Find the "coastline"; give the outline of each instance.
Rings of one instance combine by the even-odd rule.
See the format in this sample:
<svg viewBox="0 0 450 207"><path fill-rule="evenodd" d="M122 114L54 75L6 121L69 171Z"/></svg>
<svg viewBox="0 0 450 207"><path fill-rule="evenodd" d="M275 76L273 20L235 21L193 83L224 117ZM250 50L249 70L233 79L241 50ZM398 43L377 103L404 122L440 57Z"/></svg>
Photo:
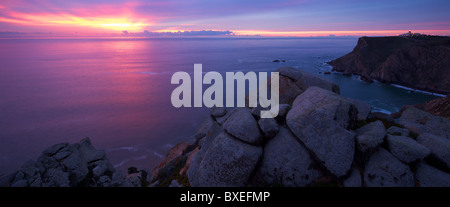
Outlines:
<svg viewBox="0 0 450 207"><path fill-rule="evenodd" d="M432 95L440 97L445 97L448 95L437 93L436 93L428 91L421 90L417 89L404 86L397 84L388 84L393 86L395 87L404 89L409 91L413 91L415 94L416 92L420 93Z"/></svg>
<svg viewBox="0 0 450 207"><path fill-rule="evenodd" d="M263 119L259 117L259 108L219 109L213 109L210 115L197 129L193 139L179 143L169 150L163 162L153 170L128 167L128 175L124 175L112 166L103 150L96 150L87 138L76 144L61 143L50 147L35 161L26 162L18 171L0 177L0 186L22 187L33 186L71 187L78 186L103 187L193 187L296 186L315 186L368 187L394 186L401 187L428 186L450 186L450 161L446 157L445 151L436 151L434 147L445 142L444 147L450 147L450 120L430 114L415 108L409 108L402 112L399 118L393 118L389 114L375 113L368 104L340 96L338 86L318 76L306 73L294 68L282 67L277 70L281 76L280 80L282 107L278 116L273 119ZM317 139L322 143L327 143L332 145L315 144ZM296 159L301 155L302 159Z"/></svg>
<svg viewBox="0 0 450 207"><path fill-rule="evenodd" d="M375 80L385 83L392 84L397 87L404 87L429 94L440 96L444 94L450 93L450 86L448 80L450 77L448 72L450 55L450 37L446 36L388 36L384 37L360 37L356 45L351 52L327 63L333 67L332 71L339 71L346 75L357 74L361 76L361 80L371 83Z"/></svg>

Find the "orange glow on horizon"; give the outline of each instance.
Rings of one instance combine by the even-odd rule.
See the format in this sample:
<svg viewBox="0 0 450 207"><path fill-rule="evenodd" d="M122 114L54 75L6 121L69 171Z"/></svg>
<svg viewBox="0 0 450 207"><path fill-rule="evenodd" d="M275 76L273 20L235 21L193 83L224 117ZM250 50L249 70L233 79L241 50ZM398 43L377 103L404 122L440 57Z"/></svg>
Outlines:
<svg viewBox="0 0 450 207"><path fill-rule="evenodd" d="M107 13L107 14L79 16L67 13L57 13L53 14L47 13L40 13L30 14L19 12L9 11L5 12L5 16L0 16L0 22L29 26L39 26L52 27L59 31L72 30L68 32L87 33L87 31L79 27L92 28L105 31L110 31L112 35L118 32L127 31L131 33L140 33L146 30L153 32L168 33L176 33L180 32L205 30L218 31L223 31L228 29L198 29L201 25L185 24L180 24L187 27L170 27L153 31L147 28L151 26L162 26L157 23L158 17L143 17L137 16L131 12L126 10L117 10L115 15ZM238 36L251 36L274 37L303 37L326 36L332 35L339 36L392 36L406 33L408 30L386 30L332 31L281 31L259 30L229 30ZM415 32L433 35L450 35L450 30L413 30ZM197 28L196 30L189 30L188 27ZM5 8L0 4L0 9ZM150 22L147 18L154 20Z"/></svg>
<svg viewBox="0 0 450 207"><path fill-rule="evenodd" d="M27 14L15 12L9 14L11 18L0 17L0 22L4 22L18 24L33 26L76 26L97 28L102 29L116 31L123 31L125 30L133 32L143 31L146 26L150 26L154 24L144 19L135 20L136 18L125 16L115 16L81 17L69 14Z"/></svg>

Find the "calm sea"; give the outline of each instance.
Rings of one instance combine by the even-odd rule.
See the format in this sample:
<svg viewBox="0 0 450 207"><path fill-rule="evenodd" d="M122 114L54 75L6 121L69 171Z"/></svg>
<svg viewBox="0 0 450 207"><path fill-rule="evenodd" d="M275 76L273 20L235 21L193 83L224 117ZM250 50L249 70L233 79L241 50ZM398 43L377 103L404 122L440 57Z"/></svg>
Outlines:
<svg viewBox="0 0 450 207"><path fill-rule="evenodd" d="M331 69L325 62L339 57L351 51L357 42L357 38L327 39L299 38L295 39L249 39L237 38L229 39L195 38L193 39L0 39L0 174L11 172L20 167L23 162L37 158L42 151L51 145L63 142L75 143L85 137L90 137L93 144L99 149L104 149L115 167L123 170L131 166L153 169L162 159L165 154L174 144L190 138L196 127L208 113L208 108L173 108L170 101L171 92L176 86L170 84L171 75L177 71L193 72L193 63L203 63L203 72L210 71L228 72L235 71L272 71L282 66L290 66L320 75L335 82L340 85L342 95L364 101L372 105L375 110L389 112L397 111L402 105L421 103L436 97L419 93L410 93L406 90L379 83L369 84L358 80L358 77L345 77L339 74L321 75ZM272 63L274 59L286 60L285 63Z"/></svg>

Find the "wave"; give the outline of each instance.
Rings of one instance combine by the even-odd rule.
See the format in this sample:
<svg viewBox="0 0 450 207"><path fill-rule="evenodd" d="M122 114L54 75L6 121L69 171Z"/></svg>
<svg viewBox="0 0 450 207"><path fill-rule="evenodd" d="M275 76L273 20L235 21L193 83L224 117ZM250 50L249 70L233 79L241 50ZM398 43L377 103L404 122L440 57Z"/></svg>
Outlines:
<svg viewBox="0 0 450 207"><path fill-rule="evenodd" d="M437 93L430 92L416 89L410 88L408 87L395 84L389 84L391 85L398 88L404 89L410 91L417 92L425 94L437 96L442 97L446 97L446 95Z"/></svg>
<svg viewBox="0 0 450 207"><path fill-rule="evenodd" d="M109 149L106 149L107 152L111 152L115 151L124 150L135 152L139 150L138 149L134 147L130 147L126 146L127 147L121 147Z"/></svg>
<svg viewBox="0 0 450 207"><path fill-rule="evenodd" d="M374 107L372 104L372 112L381 112L386 114L390 114L394 112L393 111L387 110L382 108Z"/></svg>
<svg viewBox="0 0 450 207"><path fill-rule="evenodd" d="M165 156L161 154L157 153L159 152L153 151L153 155L157 156L162 159L164 159Z"/></svg>

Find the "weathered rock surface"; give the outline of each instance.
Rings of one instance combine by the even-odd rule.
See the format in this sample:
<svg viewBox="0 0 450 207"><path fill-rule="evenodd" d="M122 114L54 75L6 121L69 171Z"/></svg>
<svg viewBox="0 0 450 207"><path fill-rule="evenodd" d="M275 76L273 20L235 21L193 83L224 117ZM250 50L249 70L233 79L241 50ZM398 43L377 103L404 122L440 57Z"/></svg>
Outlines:
<svg viewBox="0 0 450 207"><path fill-rule="evenodd" d="M379 119L384 120L388 122L394 122L394 118L389 114L388 114L381 112L372 112L370 113L368 118L371 119Z"/></svg>
<svg viewBox="0 0 450 207"><path fill-rule="evenodd" d="M423 110L434 115L439 116L445 117L448 119L450 119L450 97L448 94L446 97L442 97L434 99L423 104Z"/></svg>
<svg viewBox="0 0 450 207"><path fill-rule="evenodd" d="M290 108L290 105L288 104L279 104L279 110L278 114L276 118L282 118L286 115ZM271 108L264 108L260 106L258 106L251 109L251 113L255 116L259 118L261 114L261 110L267 111ZM293 100L292 98L291 103Z"/></svg>
<svg viewBox="0 0 450 207"><path fill-rule="evenodd" d="M368 117L371 111L371 106L368 104L364 102L352 99L346 99L348 100L356 107L358 111L357 116L357 120L359 121L366 120Z"/></svg>
<svg viewBox="0 0 450 207"><path fill-rule="evenodd" d="M295 186L304 186L313 182L321 174L313 166L313 162L306 148L300 144L296 137L285 127L281 127L279 133L265 145L263 158L262 159L261 165L257 171L258 176L261 181L260 182L270 185Z"/></svg>
<svg viewBox="0 0 450 207"><path fill-rule="evenodd" d="M238 108L233 112L223 125L223 127L228 133L241 140L248 143L252 144L257 145L262 142L263 137L258 126L257 122L252 115L248 108Z"/></svg>
<svg viewBox="0 0 450 207"><path fill-rule="evenodd" d="M408 166L404 164L387 151L381 148L379 151L372 155L372 156L366 165L364 173L364 177L365 185L369 187L411 187L415 186L413 174L410 170Z"/></svg>
<svg viewBox="0 0 450 207"><path fill-rule="evenodd" d="M423 133L417 137L417 142L427 147L430 151L433 156L440 161L445 164L447 168L450 168L450 139L448 139L430 134L426 133Z"/></svg>
<svg viewBox="0 0 450 207"><path fill-rule="evenodd" d="M362 180L361 176L360 171L354 168L351 172L349 177L348 178L344 180L343 185L345 187L361 187L362 185Z"/></svg>
<svg viewBox="0 0 450 207"><path fill-rule="evenodd" d="M89 138L85 138L79 143L69 145L68 143L56 144L43 151L43 152L36 161L27 161L20 169L9 176L5 176L0 178L2 186L23 187L64 187L87 186L101 186L105 187L112 186L120 186L123 182L123 176L117 173L107 158L104 150L96 150L91 144Z"/></svg>
<svg viewBox="0 0 450 207"><path fill-rule="evenodd" d="M450 139L450 120L443 117L435 116L431 114L416 108L410 107L404 111L399 119L399 123L403 125L408 129L413 132L417 134L428 133L443 137L449 139Z"/></svg>
<svg viewBox="0 0 450 207"><path fill-rule="evenodd" d="M229 118L236 108L225 108L226 112L225 115L216 117L213 118L217 121L217 123L221 125Z"/></svg>
<svg viewBox="0 0 450 207"><path fill-rule="evenodd" d="M386 132L385 128L382 122L383 121L376 120L378 121L372 122L356 130L357 136L356 135L356 140L357 148L362 152L366 152L370 150L372 150L376 148L382 143L383 143Z"/></svg>
<svg viewBox="0 0 450 207"><path fill-rule="evenodd" d="M278 117L284 117L290 109L292 107L288 104L279 104L279 110Z"/></svg>
<svg viewBox="0 0 450 207"><path fill-rule="evenodd" d="M416 176L417 181L418 179L419 186L424 187L450 187L450 174L442 171L427 164L423 162L422 162L417 165Z"/></svg>
<svg viewBox="0 0 450 207"><path fill-rule="evenodd" d="M188 170L190 166L195 155L199 152L200 149L201 148L197 147L189 153L188 157L184 166L180 171L179 173L180 175L186 173L187 173Z"/></svg>
<svg viewBox="0 0 450 207"><path fill-rule="evenodd" d="M258 121L259 126L265 137L270 138L274 137L278 132L279 129L278 124L275 119L271 118L263 118Z"/></svg>
<svg viewBox="0 0 450 207"><path fill-rule="evenodd" d="M164 159L162 163L153 170L152 177L156 177L161 169L168 163L175 159L176 158L182 155L183 153L190 145L185 142L180 142L182 143L179 143L170 149L166 155L165 159Z"/></svg>
<svg viewBox="0 0 450 207"><path fill-rule="evenodd" d="M222 107L213 107L211 111L211 116L216 117L220 117L224 116L227 112L226 108Z"/></svg>
<svg viewBox="0 0 450 207"><path fill-rule="evenodd" d="M279 77L279 104L291 104L294 99L300 94L304 91L296 85L295 81L285 76L281 75Z"/></svg>
<svg viewBox="0 0 450 207"><path fill-rule="evenodd" d="M331 173L339 177L345 175L349 169L353 160L355 137L354 133L347 130L356 120L357 109L347 100L332 92L316 87L309 87L307 90L296 98L286 118L286 123L294 134L304 143L306 147L314 153L317 157Z"/></svg>
<svg viewBox="0 0 450 207"><path fill-rule="evenodd" d="M244 186L248 181L252 172L253 172L262 154L262 148L248 144L247 144L232 137L226 133L220 133L215 139L204 155L196 171L196 175L190 175L193 176L197 176L196 183L191 183L191 186L215 187L222 186L235 187Z"/></svg>
<svg viewBox="0 0 450 207"><path fill-rule="evenodd" d="M404 128L401 128L394 126L391 127L387 129L387 134L390 134L396 136L408 136L409 134L409 130Z"/></svg>
<svg viewBox="0 0 450 207"><path fill-rule="evenodd" d="M416 141L409 137L403 136L399 136L387 135L387 142L389 147L389 151L396 157L401 161L408 163L424 159L426 157L430 154L430 150L426 147L425 146L418 143Z"/></svg>

